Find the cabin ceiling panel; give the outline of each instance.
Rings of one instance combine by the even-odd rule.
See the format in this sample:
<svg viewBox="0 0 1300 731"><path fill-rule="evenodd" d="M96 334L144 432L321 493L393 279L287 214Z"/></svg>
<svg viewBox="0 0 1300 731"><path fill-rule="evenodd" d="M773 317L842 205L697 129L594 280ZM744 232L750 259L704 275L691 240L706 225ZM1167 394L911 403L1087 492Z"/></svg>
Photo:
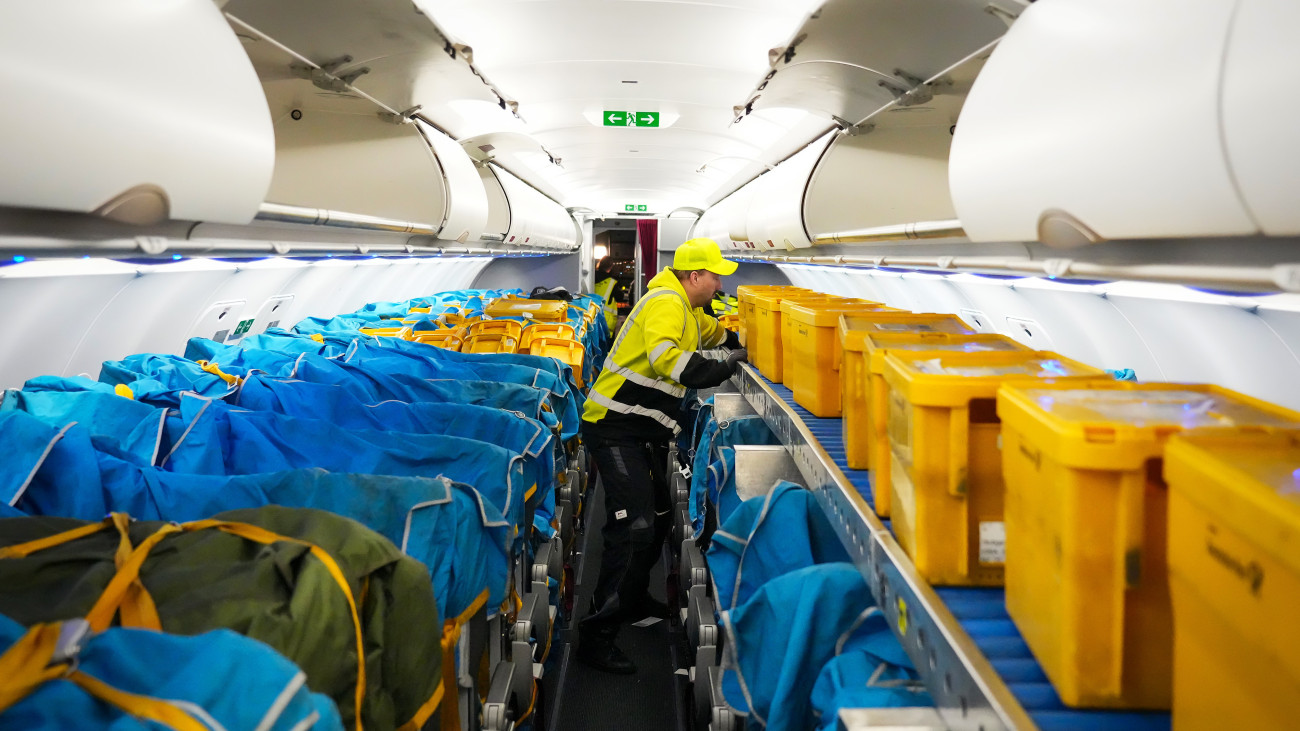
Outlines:
<svg viewBox="0 0 1300 731"><path fill-rule="evenodd" d="M734 125L734 108L767 72L769 48L787 42L818 0L711 0L707 2L649 2L637 0L418 0L418 4L453 41L473 47L473 63L518 105L522 123L485 114L479 131L509 129L531 135L551 156L562 159L563 169L547 170L545 177L559 187L564 204L606 210L633 201L660 213L682 205L704 206L735 175L741 183L766 168L745 158L775 162L813 139L830 124L827 118L808 125L808 114L770 110L750 124ZM658 129L604 126L605 111L652 112L661 115ZM719 158L730 158L700 173L696 169ZM635 201L622 200L635 191L641 196ZM648 161L637 165L632 157Z"/></svg>

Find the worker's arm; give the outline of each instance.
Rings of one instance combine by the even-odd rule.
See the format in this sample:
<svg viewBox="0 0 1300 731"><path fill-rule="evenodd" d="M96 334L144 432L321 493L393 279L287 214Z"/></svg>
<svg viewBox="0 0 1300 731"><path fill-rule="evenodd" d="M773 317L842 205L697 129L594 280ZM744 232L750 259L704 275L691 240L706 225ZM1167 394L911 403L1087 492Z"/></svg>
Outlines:
<svg viewBox="0 0 1300 731"><path fill-rule="evenodd" d="M708 349L723 347L734 350L741 347L738 334L723 327L718 319L707 314L700 310L696 310L695 314L700 325L702 347Z"/></svg>
<svg viewBox="0 0 1300 731"><path fill-rule="evenodd" d="M659 297L647 304L638 319L644 318L645 340L651 364L656 373L690 388L713 388L729 378L736 368L736 360L720 361L706 358L694 351L689 351L681 349L681 340L685 317L693 317L675 298Z"/></svg>

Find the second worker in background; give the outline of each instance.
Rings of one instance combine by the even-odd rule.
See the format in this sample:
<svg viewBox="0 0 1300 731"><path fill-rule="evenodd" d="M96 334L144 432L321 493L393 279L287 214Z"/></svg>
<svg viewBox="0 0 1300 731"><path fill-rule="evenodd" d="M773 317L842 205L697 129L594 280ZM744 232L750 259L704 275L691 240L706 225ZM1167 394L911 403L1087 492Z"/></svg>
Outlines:
<svg viewBox="0 0 1300 731"><path fill-rule="evenodd" d="M727 380L746 357L735 333L726 330L706 309L722 284L721 276L733 274L738 264L723 259L716 241L699 237L683 243L674 254L673 266L656 275L624 324L586 401L581 436L595 459L604 490L606 520L602 534L603 552L591 613L579 625L578 658L602 671L628 674L636 672L635 664L613 643L623 621L651 615L666 616L666 608L648 595L649 573L658 560L671 525L671 500L667 475L668 444L681 429L676 421L687 388L712 388ZM723 347L732 349L725 360L707 358L699 351Z"/></svg>

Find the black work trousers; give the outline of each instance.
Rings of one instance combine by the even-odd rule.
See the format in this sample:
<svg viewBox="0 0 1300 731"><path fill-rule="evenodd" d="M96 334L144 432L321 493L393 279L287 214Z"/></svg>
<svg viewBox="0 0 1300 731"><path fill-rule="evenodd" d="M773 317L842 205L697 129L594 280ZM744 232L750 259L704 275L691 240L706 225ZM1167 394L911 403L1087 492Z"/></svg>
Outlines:
<svg viewBox="0 0 1300 731"><path fill-rule="evenodd" d="M591 633L612 639L629 611L633 611L647 598L650 572L660 558L663 546L671 527L671 500L667 475L667 443L638 442L630 439L606 439L590 433L584 424L584 440L594 457L604 491L605 522L602 533L603 549L597 583L594 589L592 613L585 618L580 627L582 634Z"/></svg>

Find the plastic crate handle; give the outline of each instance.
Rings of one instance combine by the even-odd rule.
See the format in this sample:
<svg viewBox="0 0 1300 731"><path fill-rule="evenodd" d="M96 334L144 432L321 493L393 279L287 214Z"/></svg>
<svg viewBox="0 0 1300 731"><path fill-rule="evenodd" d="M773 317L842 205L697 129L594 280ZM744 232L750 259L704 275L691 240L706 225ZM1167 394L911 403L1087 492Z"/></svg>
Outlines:
<svg viewBox="0 0 1300 731"><path fill-rule="evenodd" d="M1110 668L1106 684L1107 692L1118 697L1123 688L1123 674L1126 594L1129 590L1138 588L1141 581L1141 567L1145 537L1145 495L1147 480L1146 470L1124 471L1120 476L1115 504L1119 511L1115 528L1116 551L1115 584L1112 588L1110 600Z"/></svg>
<svg viewBox="0 0 1300 731"><path fill-rule="evenodd" d="M949 424L948 493L954 497L965 500L968 493L970 414L969 406L951 408ZM963 521L959 541L961 566L968 566L970 558L970 520Z"/></svg>

